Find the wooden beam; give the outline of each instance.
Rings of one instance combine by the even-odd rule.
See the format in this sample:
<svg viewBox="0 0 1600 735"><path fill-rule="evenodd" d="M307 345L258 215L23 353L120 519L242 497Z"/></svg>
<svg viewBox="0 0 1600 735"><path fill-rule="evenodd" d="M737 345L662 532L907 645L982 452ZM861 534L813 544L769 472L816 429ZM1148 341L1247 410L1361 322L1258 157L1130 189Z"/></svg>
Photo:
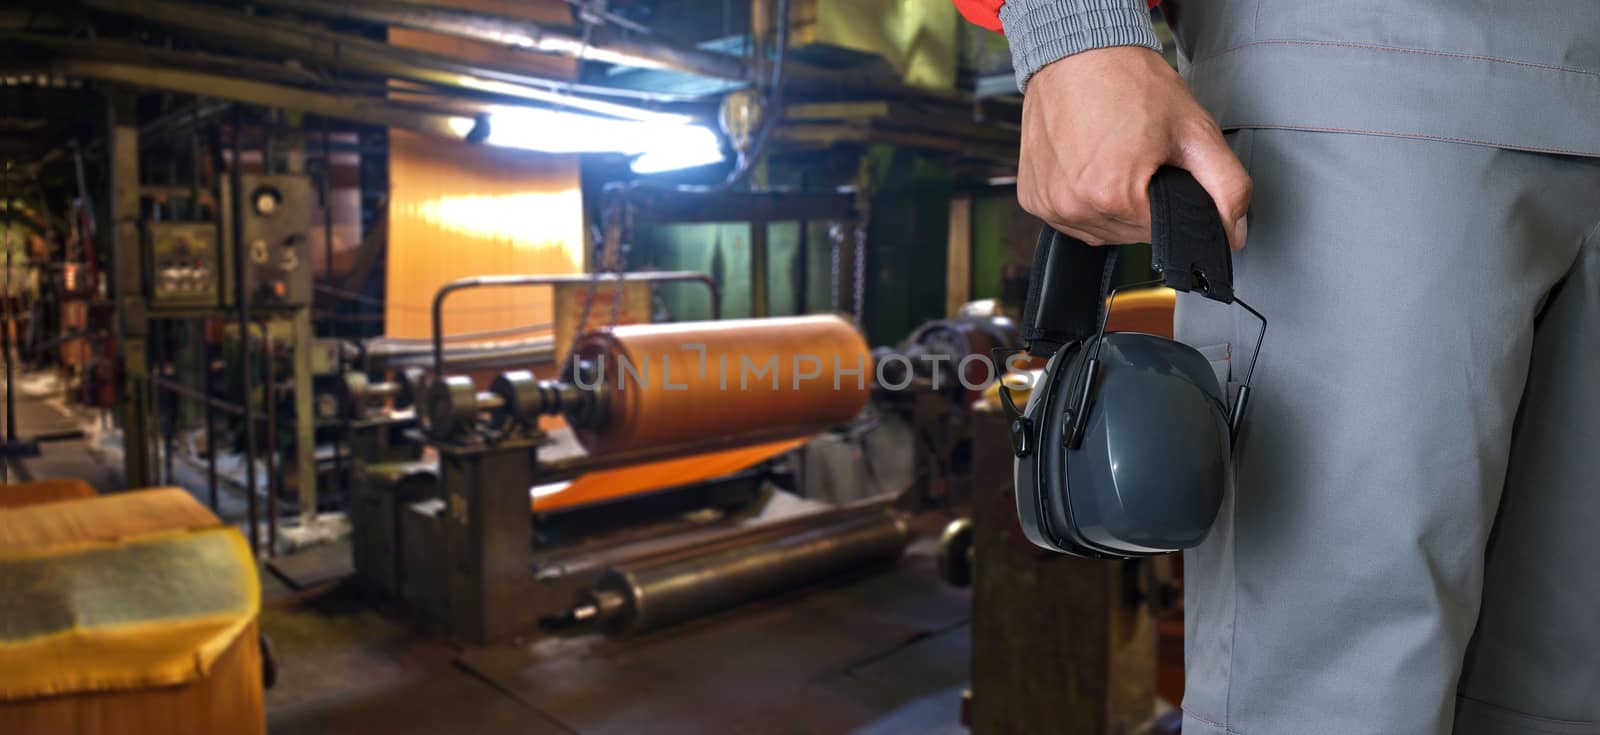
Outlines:
<svg viewBox="0 0 1600 735"><path fill-rule="evenodd" d="M949 227L947 239L946 300L945 314L949 317L956 316L962 304L971 300L972 229L971 224L972 199L969 194L951 198L949 205Z"/></svg>

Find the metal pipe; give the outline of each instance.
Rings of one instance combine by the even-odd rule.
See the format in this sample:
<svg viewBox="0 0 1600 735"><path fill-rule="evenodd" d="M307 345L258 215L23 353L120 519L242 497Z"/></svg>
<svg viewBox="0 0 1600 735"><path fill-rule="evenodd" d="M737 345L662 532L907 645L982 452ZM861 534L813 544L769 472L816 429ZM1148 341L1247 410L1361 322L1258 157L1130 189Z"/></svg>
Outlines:
<svg viewBox="0 0 1600 735"><path fill-rule="evenodd" d="M431 305L434 376L442 376L444 372L443 306L447 297L454 292L479 288L539 286L590 282L595 276L579 274L566 275L521 275L487 276L460 279L444 284L436 293ZM720 319L720 292L715 281L706 274L688 271L664 271L615 274L610 277L627 282L676 282L693 281L703 283L710 292L712 319Z"/></svg>
<svg viewBox="0 0 1600 735"><path fill-rule="evenodd" d="M530 332L550 330L555 326L554 322L546 321L506 328L446 335L446 342L483 342L521 335ZM384 336L364 341L368 350L372 350L374 345L393 346L398 348L415 347L427 347L431 345L431 338L413 338ZM474 345L459 345L457 349L472 349Z"/></svg>
<svg viewBox="0 0 1600 735"><path fill-rule="evenodd" d="M321 150L323 166L321 181L321 189L323 212L325 268L324 276L330 283L333 279L334 255L333 237L332 192L331 178L332 174L332 164L328 118L321 118Z"/></svg>
<svg viewBox="0 0 1600 735"><path fill-rule="evenodd" d="M96 230L94 221L93 204L90 198L84 172L84 159L82 147L73 142L73 160L76 189L79 197L79 236L83 249L81 254L87 267L87 271L83 276L83 282L77 289L85 293L94 293L98 286L99 266L95 243Z"/></svg>
<svg viewBox="0 0 1600 735"><path fill-rule="evenodd" d="M266 406L266 448L265 465L267 472L267 517L268 527L267 556L273 559L276 555L278 500L281 478L277 442L278 427L277 418L277 385L274 362L275 349L268 320L263 320L261 324L263 335L263 393Z"/></svg>
<svg viewBox="0 0 1600 735"><path fill-rule="evenodd" d="M245 260L248 256L243 241L243 195L241 179L242 153L241 141L243 120L239 108L235 107L232 112L231 150L229 211L225 213L229 219L234 250L233 257L237 325L240 331L239 342L241 352L240 367L245 448L243 455L247 502L248 536L253 558L260 558L254 454L256 450L255 435L255 416L251 402L252 369L249 357L250 313L245 287Z"/></svg>
<svg viewBox="0 0 1600 735"><path fill-rule="evenodd" d="M177 418L176 411L161 411L154 386L151 385L152 401L160 414L162 469L163 482L167 484L177 484L173 472L173 454ZM164 338L159 345L163 353L158 364L164 371L175 355L169 351L170 342ZM176 331L177 324L173 322L164 322L160 333L165 338L170 331Z"/></svg>
<svg viewBox="0 0 1600 735"><path fill-rule="evenodd" d="M259 0L260 4L348 20L355 20L432 32L549 54L635 67L675 70L718 79L746 81L749 76L746 66L736 57L675 46L646 39L609 38L588 40L523 19L472 11L417 4L400 4L370 0L345 0L331 4L323 0Z"/></svg>
<svg viewBox="0 0 1600 735"><path fill-rule="evenodd" d="M13 248L7 247L5 254L4 303L5 313L4 320L0 322L0 352L4 355L5 405L5 438L8 443L13 443L17 440L11 336L12 316L11 289L11 274L13 263Z"/></svg>
<svg viewBox="0 0 1600 735"><path fill-rule="evenodd" d="M592 88L526 73L520 70L473 63L461 57L416 50L319 28L307 24L275 20L165 0L86 0L88 5L100 10L131 15L215 39L225 39L246 49L265 50L299 60L482 95L540 102L556 106L625 117L640 110L634 107L576 95ZM661 95L640 92L638 96L664 101Z"/></svg>
<svg viewBox="0 0 1600 735"><path fill-rule="evenodd" d="M459 141L463 138L450 124L455 115L412 109L381 100L351 95L329 94L255 80L180 69L144 67L135 64L76 58L63 58L52 61L50 69L56 74L214 97L253 105L279 107L371 125L395 127L436 137Z"/></svg>
<svg viewBox="0 0 1600 735"><path fill-rule="evenodd" d="M203 364L201 372L203 383L199 398L205 407L208 486L212 510L220 515L218 459L219 449L216 441L214 391L216 384L214 373L219 372L224 354L222 336L219 332L217 346L217 361L213 362L210 342L204 338L201 351ZM214 121L206 127L205 146L210 157L211 173L209 189L218 205L214 213L217 222L216 235L222 247L226 247L229 234L225 229L228 222L227 215L221 204L227 183L224 179L224 166L221 136L221 123ZM210 336L207 329L206 337Z"/></svg>
<svg viewBox="0 0 1600 735"><path fill-rule="evenodd" d="M324 278L331 283L334 279L334 243L332 188L333 165L329 121L325 117L320 120L322 169L321 186L323 212L324 248L325 261ZM345 475L343 455L344 432L339 432L333 439L334 482L336 487L343 487ZM345 352L342 347L336 351L337 370L341 373L346 369ZM339 320L329 320L330 336L337 340L341 332Z"/></svg>
<svg viewBox="0 0 1600 735"><path fill-rule="evenodd" d="M296 23L161 0L88 0L87 5L100 10L142 17L213 40L222 38L248 49L273 51L286 57L449 88L484 90L484 83L513 85L521 89L507 91L517 97L532 93L552 105L584 106L603 96L659 103L692 101L696 96L573 83L530 74L520 69L477 64L456 56L424 52ZM962 94L910 86L885 66L824 67L790 62L786 76L793 91L806 93L869 94L882 97L933 99L960 102ZM735 57L676 47L638 38L624 39L603 33L591 37L590 44L618 62L618 55L651 60L664 66L722 79L751 81L746 67ZM318 3L325 15L346 3ZM580 38L574 51L583 48ZM728 59L741 68L738 73Z"/></svg>
<svg viewBox="0 0 1600 735"><path fill-rule="evenodd" d="M202 334L197 346L198 362L198 374L202 382L200 396L204 409L204 434L207 453L207 484L209 503L213 512L219 512L217 450L215 440L215 410L212 405L211 389L212 385L211 364L209 353L210 345L204 338L202 321Z"/></svg>
<svg viewBox="0 0 1600 735"><path fill-rule="evenodd" d="M172 380L161 378L153 378L152 381L158 389L166 390L180 396L188 398L222 412L241 417L245 415L245 410L243 406L222 400L201 392L189 388ZM263 421L265 419L257 416L256 421Z"/></svg>
<svg viewBox="0 0 1600 735"><path fill-rule="evenodd" d="M518 368L554 361L554 341L550 337L530 340L519 340L506 345L477 347L466 345L448 348L445 357L446 370L462 371ZM415 368L427 370L432 367L431 345L425 345L420 352L399 352L369 353L365 365L366 369L376 371Z"/></svg>
<svg viewBox="0 0 1600 735"><path fill-rule="evenodd" d="M704 553L673 555L614 568L602 576L590 598L559 617L545 622L554 627L601 623L611 634L632 635L658 629L829 579L891 564L900 557L913 535L905 519L892 511L876 508L842 517L825 516L775 537L759 535L747 542L719 545Z"/></svg>

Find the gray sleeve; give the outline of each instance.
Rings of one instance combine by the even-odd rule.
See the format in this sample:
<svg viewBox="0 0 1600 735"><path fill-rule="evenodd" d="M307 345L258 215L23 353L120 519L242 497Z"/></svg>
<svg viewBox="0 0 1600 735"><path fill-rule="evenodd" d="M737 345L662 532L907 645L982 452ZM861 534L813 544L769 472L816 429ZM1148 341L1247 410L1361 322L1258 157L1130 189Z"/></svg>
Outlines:
<svg viewBox="0 0 1600 735"><path fill-rule="evenodd" d="M1087 50L1117 46L1141 46L1160 51L1161 45L1155 34L1146 0L1007 0L1000 8L1000 18L1012 52L1018 89L1024 91L1029 78L1041 68L1061 58Z"/></svg>

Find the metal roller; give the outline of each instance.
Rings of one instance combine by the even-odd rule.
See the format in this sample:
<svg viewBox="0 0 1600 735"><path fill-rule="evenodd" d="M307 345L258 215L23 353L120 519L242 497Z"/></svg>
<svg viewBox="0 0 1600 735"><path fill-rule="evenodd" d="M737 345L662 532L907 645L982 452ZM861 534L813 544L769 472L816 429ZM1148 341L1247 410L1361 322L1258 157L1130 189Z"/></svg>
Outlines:
<svg viewBox="0 0 1600 735"><path fill-rule="evenodd" d="M448 376L434 382L430 390L427 414L432 434L439 437L449 437L465 433L477 427L481 414L497 412L506 403L501 396L491 391L478 392L471 379L465 376Z"/></svg>
<svg viewBox="0 0 1600 735"><path fill-rule="evenodd" d="M734 543L716 545L707 550L649 560L608 570L589 597L561 618L547 622L553 626L602 625L612 634L631 635L657 629L825 580L891 564L900 557L913 535L905 519L887 508L877 507L860 512L824 514L809 522L784 527L774 534L758 533Z"/></svg>
<svg viewBox="0 0 1600 735"><path fill-rule="evenodd" d="M489 392L500 398L501 405L492 411L491 425L502 427L517 422L535 423L542 407L540 381L528 370L515 370L499 374L491 384Z"/></svg>
<svg viewBox="0 0 1600 735"><path fill-rule="evenodd" d="M471 379L465 376L449 376L431 387L427 413L431 433L438 438L458 437L480 428L503 432L518 429L536 429L540 415L560 413L564 410L577 411L586 403L586 396L572 385L538 378L525 369L498 374L487 391L478 391Z"/></svg>
<svg viewBox="0 0 1600 735"><path fill-rule="evenodd" d="M391 402L395 409L405 409L412 406L421 390L420 385L423 376L420 370L408 369L397 380L371 382L365 372L353 370L344 372L338 385L334 415L348 419L359 419L373 410L382 406L386 401Z"/></svg>
<svg viewBox="0 0 1600 735"><path fill-rule="evenodd" d="M832 315L783 318L621 326L609 332L592 333L579 340L565 381L597 395L588 410L566 410L566 417L587 450L598 454L783 432L798 435L849 422L867 402L873 380L873 362L865 341L851 323Z"/></svg>

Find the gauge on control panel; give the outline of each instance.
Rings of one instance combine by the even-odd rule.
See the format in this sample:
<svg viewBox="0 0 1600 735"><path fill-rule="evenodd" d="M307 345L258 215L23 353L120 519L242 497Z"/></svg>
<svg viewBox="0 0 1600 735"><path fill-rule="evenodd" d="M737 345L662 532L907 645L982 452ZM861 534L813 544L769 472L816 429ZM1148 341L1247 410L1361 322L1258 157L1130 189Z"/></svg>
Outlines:
<svg viewBox="0 0 1600 735"><path fill-rule="evenodd" d="M283 194L275 188L270 186L263 186L254 190L251 196L252 207L257 215L264 217L269 217L276 213L283 202Z"/></svg>
<svg viewBox="0 0 1600 735"><path fill-rule="evenodd" d="M241 176L241 189L249 193L242 214L241 230L244 246L245 268L242 292L254 305L264 307L285 307L310 303L312 290L310 269L304 248L308 240L314 201L309 179L301 175L268 175L251 174Z"/></svg>

